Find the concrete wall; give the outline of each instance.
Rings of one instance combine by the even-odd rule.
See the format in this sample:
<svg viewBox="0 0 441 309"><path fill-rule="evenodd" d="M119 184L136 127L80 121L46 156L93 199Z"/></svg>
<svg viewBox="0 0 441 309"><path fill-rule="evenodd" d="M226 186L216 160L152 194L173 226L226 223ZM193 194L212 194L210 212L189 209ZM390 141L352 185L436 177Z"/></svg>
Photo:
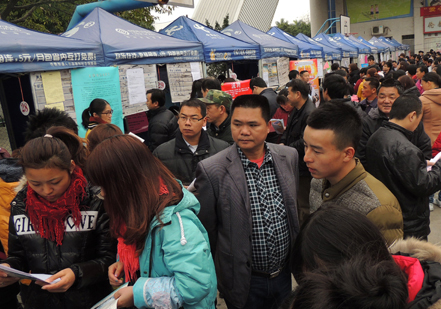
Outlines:
<svg viewBox="0 0 441 309"><path fill-rule="evenodd" d="M325 0L310 0L310 8L311 30L311 35L313 38L322 25L328 18L328 8L327 1Z"/></svg>

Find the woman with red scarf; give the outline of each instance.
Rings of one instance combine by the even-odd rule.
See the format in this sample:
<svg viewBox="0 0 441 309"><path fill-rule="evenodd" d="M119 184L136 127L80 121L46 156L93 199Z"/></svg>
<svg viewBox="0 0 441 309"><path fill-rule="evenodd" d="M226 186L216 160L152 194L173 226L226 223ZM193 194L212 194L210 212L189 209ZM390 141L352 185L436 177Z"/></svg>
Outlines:
<svg viewBox="0 0 441 309"><path fill-rule="evenodd" d="M96 98L90 104L89 108L85 109L82 114L82 125L87 131L85 136L87 141L88 135L93 128L100 124L111 123L113 111L110 105L106 100L102 99Z"/></svg>
<svg viewBox="0 0 441 309"><path fill-rule="evenodd" d="M119 261L111 266L108 273L110 284L117 287L123 283L122 277L132 285L120 289L114 294L119 308L133 307L140 308L175 308L214 309L217 290L217 280L207 232L197 217L200 207L198 200L176 180L169 170L156 158L151 153L147 147L137 139L128 135L117 135L104 140L94 149L87 161L87 173L92 183L101 186L106 210L110 218L110 228L112 235L118 238L118 253Z"/></svg>
<svg viewBox="0 0 441 309"><path fill-rule="evenodd" d="M45 285L41 282L32 282L28 285L21 284L21 298L26 309L53 308L66 308L79 309L88 308L112 291L106 279L107 269L116 259L116 247L109 235L109 219L103 208L102 202L97 196L99 190L90 187L82 172L82 167L85 161L86 151L81 139L71 131L63 127L51 127L45 136L30 140L23 148L20 154L19 162L22 166L28 183L17 195L11 204L11 213L9 227L9 256L2 264L25 272L53 275L46 281L55 283ZM0 288L7 286L18 280L0 271Z"/></svg>

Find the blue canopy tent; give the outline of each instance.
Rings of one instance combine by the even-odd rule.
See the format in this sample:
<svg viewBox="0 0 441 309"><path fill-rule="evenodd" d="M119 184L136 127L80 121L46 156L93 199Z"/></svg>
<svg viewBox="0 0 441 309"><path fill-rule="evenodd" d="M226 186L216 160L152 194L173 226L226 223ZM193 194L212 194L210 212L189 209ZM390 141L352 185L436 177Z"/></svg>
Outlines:
<svg viewBox="0 0 441 309"><path fill-rule="evenodd" d="M389 51L389 47L385 46L381 44L379 44L375 45L374 42L371 42L364 39L364 38L360 36L356 39L359 41L363 43L368 44L375 47L378 51L378 53L382 53L387 52Z"/></svg>
<svg viewBox="0 0 441 309"><path fill-rule="evenodd" d="M348 38L348 39L357 43L365 46L369 48L370 48L371 52L369 53L375 54L379 52L377 47L374 46L368 42L363 40L363 41L358 40L357 38L351 35Z"/></svg>
<svg viewBox="0 0 441 309"><path fill-rule="evenodd" d="M100 8L96 8L77 25L69 31L61 35L67 37L80 39L86 42L98 42L102 47L105 57L105 66L120 64L146 64L169 63L196 61L203 61L203 52L202 45L198 42L190 42L169 37L135 25L116 16Z"/></svg>
<svg viewBox="0 0 441 309"><path fill-rule="evenodd" d="M296 58L299 56L298 50L298 46L290 42L285 41L272 36L263 32L244 23L239 20L237 20L222 31L222 33L229 35L250 44L259 44L261 53L261 58L281 57Z"/></svg>
<svg viewBox="0 0 441 309"><path fill-rule="evenodd" d="M316 41L329 46L330 47L336 46L342 49L342 56L345 58L356 58L358 55L358 49L349 45L343 43L335 40L329 36L323 33L322 33L313 38Z"/></svg>
<svg viewBox="0 0 441 309"><path fill-rule="evenodd" d="M327 61L332 60L341 60L342 56L342 52L341 48L335 47L329 47L329 46L316 41L309 37L301 33L299 33L295 38L299 39L301 41L306 42L310 44L316 45L322 48L323 48L324 53L325 55L324 59Z"/></svg>
<svg viewBox="0 0 441 309"><path fill-rule="evenodd" d="M398 49L404 50L406 51L410 49L410 46L405 44L399 43L399 42L392 38L391 37L390 41L395 44L395 45L401 47ZM396 45L397 44L399 45Z"/></svg>
<svg viewBox="0 0 441 309"><path fill-rule="evenodd" d="M344 35L343 35L340 33L336 33L332 38L337 41L341 42L347 45L357 48L359 54L368 54L372 53L372 52L371 48L357 41L354 41Z"/></svg>
<svg viewBox="0 0 441 309"><path fill-rule="evenodd" d="M75 39L65 38L55 35L42 33L19 27L4 21L0 20L0 73L15 73L54 70L78 68L81 67L100 66L104 66L104 58L100 44L83 42Z"/></svg>
<svg viewBox="0 0 441 309"><path fill-rule="evenodd" d="M188 41L197 41L202 43L205 61L207 63L223 61L250 60L256 60L260 59L260 50L258 45L254 44L250 44L236 39L209 28L206 26L186 17L182 16L174 21L168 26L160 31L160 33L175 38Z"/></svg>
<svg viewBox="0 0 441 309"><path fill-rule="evenodd" d="M391 44L379 39L380 38L373 37L368 41L370 42L374 45L376 46L379 45L383 47L387 48L387 51L391 51L389 52L395 51L396 47Z"/></svg>
<svg viewBox="0 0 441 309"><path fill-rule="evenodd" d="M317 45L302 41L296 38L285 32L277 27L273 27L266 33L268 34L285 41L290 42L298 46L300 55L300 59L319 58L324 58L324 53L323 48Z"/></svg>

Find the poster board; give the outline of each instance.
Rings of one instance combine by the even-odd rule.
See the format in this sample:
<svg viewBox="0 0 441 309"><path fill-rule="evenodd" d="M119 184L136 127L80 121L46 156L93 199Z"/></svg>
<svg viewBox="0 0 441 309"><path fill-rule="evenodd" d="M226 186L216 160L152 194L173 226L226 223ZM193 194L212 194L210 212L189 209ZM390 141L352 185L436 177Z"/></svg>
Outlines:
<svg viewBox="0 0 441 309"><path fill-rule="evenodd" d="M265 58L263 59L262 60L262 67L263 65L262 77L266 83L268 87L272 87L280 85L279 84L278 78L277 59L279 58Z"/></svg>
<svg viewBox="0 0 441 309"><path fill-rule="evenodd" d="M233 100L238 96L248 94L252 94L252 92L250 88L250 80L242 80L244 81L226 83L222 84L221 88L224 92L228 93L232 96Z"/></svg>
<svg viewBox="0 0 441 309"><path fill-rule="evenodd" d="M199 79L203 76L202 66L201 62L194 62L190 63L185 63L167 64L167 72L168 78L171 97L173 103L180 103L185 100L188 100L190 97L193 81Z"/></svg>
<svg viewBox="0 0 441 309"><path fill-rule="evenodd" d="M310 76L310 82L309 82L312 88L312 96L315 96L319 98L320 91L319 86L319 78L318 74L319 72L317 59L304 59L302 60L298 60L290 61L290 70L296 70L300 72L305 70L309 72Z"/></svg>
<svg viewBox="0 0 441 309"><path fill-rule="evenodd" d="M285 85L289 82L289 58L287 57L281 57L277 59L277 67L278 81L278 86Z"/></svg>

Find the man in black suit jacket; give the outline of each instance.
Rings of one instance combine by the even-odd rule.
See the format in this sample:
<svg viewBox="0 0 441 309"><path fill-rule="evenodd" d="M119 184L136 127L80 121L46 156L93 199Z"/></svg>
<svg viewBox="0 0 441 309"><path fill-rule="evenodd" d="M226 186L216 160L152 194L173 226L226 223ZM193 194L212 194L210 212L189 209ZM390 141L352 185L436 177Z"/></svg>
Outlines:
<svg viewBox="0 0 441 309"><path fill-rule="evenodd" d="M235 99L232 106L231 128L235 144L215 155L200 162L197 167L195 186L201 206L199 217L207 230L215 263L218 280L218 289L223 294L229 309L242 308L277 308L291 290L291 274L288 265L291 249L299 230L296 201L298 188L298 153L294 148L264 143L269 130L270 113L267 98L257 95L244 95Z"/></svg>

